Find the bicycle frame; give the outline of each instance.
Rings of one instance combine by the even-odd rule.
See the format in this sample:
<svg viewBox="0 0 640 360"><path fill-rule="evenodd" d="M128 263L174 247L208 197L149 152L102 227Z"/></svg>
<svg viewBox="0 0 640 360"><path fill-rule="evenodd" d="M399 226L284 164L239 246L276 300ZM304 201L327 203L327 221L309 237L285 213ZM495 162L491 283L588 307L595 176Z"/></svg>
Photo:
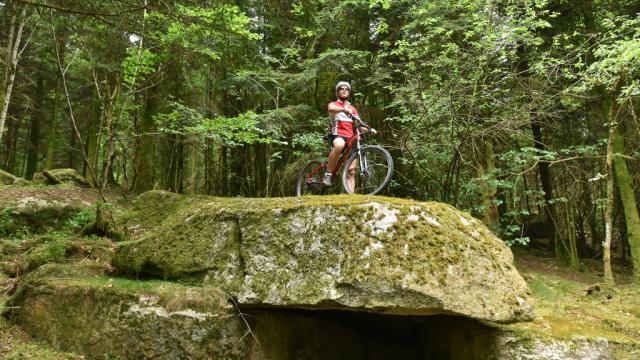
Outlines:
<svg viewBox="0 0 640 360"><path fill-rule="evenodd" d="M349 138L345 144L345 147L340 155L335 167L331 170L333 178L338 173L344 164L344 163L352 153L352 149L359 152L361 146L360 141L360 132L356 128L356 132ZM355 143L355 148L353 147Z"/></svg>
<svg viewBox="0 0 640 360"><path fill-rule="evenodd" d="M335 167L331 170L332 178L335 178L344 164L344 163L354 151L358 152L360 160L362 164L361 168L363 173L367 169L366 159L362 159L362 155L360 150L362 146L361 141L361 133L359 129L359 126L355 126L354 133L345 143L345 147L342 152ZM312 170L307 176L306 184L309 184L311 178L312 178L320 171L322 171L323 165L320 165Z"/></svg>

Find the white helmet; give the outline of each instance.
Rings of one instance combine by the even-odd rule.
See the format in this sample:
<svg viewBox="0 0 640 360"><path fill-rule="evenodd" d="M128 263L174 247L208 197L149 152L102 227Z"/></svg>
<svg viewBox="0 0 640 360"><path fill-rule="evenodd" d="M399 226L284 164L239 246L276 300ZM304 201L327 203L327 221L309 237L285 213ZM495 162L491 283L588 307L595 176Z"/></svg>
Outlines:
<svg viewBox="0 0 640 360"><path fill-rule="evenodd" d="M337 92L339 88L343 86L348 88L349 91L351 91L351 86L348 82L344 81L341 81L337 83L335 87L335 91Z"/></svg>

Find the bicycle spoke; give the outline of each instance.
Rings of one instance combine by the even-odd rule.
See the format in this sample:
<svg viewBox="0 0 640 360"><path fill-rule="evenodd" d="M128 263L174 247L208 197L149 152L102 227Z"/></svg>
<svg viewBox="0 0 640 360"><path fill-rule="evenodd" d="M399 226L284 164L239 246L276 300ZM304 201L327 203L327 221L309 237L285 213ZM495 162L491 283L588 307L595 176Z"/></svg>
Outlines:
<svg viewBox="0 0 640 360"><path fill-rule="evenodd" d="M353 161L357 161L357 165L355 173L355 186L348 184L348 176L346 170L343 176L343 180L345 183L345 189L348 193L363 194L375 194L379 192L386 186L390 179L393 169L392 159L386 150L376 146L368 146L362 149L362 156L360 157L356 154L346 166L353 163Z"/></svg>
<svg viewBox="0 0 640 360"><path fill-rule="evenodd" d="M299 175L296 184L296 196L307 195L318 195L326 193L326 186L322 183L324 172L324 168L320 168L323 164L319 161L312 161L307 163Z"/></svg>

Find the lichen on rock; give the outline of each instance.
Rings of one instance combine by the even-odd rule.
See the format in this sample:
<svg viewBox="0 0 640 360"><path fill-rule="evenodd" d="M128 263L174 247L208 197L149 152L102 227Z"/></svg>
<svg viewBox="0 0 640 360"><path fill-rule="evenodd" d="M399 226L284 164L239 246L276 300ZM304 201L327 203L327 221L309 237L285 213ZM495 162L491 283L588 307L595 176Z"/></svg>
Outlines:
<svg viewBox="0 0 640 360"><path fill-rule="evenodd" d="M311 309L341 309L398 314L452 314L478 319L505 323L532 319L533 312L527 286L514 267L511 251L483 225L467 214L441 203L426 203L380 197L336 196L277 199L224 199L209 197L185 197L155 191L141 195L137 200L137 213L126 222L131 234L136 234L132 240L121 244L113 264L120 272L155 276L173 279L191 279L218 286L237 299L241 305Z"/></svg>

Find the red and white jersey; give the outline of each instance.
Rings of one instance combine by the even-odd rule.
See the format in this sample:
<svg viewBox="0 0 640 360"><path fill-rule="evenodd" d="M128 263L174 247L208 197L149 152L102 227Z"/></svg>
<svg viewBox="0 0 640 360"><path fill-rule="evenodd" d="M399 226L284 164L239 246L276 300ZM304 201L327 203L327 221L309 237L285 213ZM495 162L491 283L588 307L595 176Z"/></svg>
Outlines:
<svg viewBox="0 0 640 360"><path fill-rule="evenodd" d="M331 134L346 137L351 137L353 134L353 120L347 113L343 112L338 112L331 120ZM350 107L353 117L359 118L357 109L353 106L347 101L335 100L328 105L333 105L341 108Z"/></svg>

